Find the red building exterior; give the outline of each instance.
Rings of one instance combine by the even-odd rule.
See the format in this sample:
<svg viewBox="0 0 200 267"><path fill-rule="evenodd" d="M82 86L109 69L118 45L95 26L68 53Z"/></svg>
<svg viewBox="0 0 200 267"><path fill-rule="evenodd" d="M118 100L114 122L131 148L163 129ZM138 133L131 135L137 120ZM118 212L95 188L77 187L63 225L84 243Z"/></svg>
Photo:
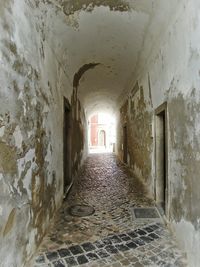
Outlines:
<svg viewBox="0 0 200 267"><path fill-rule="evenodd" d="M98 115L94 115L91 119L90 124L91 122L91 137L90 135L91 141L91 146L98 146Z"/></svg>

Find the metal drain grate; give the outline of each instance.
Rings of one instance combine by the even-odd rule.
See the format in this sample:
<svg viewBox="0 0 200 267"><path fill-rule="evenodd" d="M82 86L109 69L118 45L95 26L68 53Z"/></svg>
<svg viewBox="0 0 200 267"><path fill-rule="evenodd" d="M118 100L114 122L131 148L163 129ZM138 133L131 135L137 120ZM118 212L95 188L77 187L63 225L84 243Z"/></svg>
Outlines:
<svg viewBox="0 0 200 267"><path fill-rule="evenodd" d="M154 221L159 221L160 223L161 219L160 215L156 207L140 208L142 207L134 207L132 208L131 209L131 213L134 221L137 220L145 220L152 221L156 222Z"/></svg>
<svg viewBox="0 0 200 267"><path fill-rule="evenodd" d="M68 213L73 216L81 217L90 216L93 214L94 214L95 210L93 207L86 205L75 205L68 208Z"/></svg>

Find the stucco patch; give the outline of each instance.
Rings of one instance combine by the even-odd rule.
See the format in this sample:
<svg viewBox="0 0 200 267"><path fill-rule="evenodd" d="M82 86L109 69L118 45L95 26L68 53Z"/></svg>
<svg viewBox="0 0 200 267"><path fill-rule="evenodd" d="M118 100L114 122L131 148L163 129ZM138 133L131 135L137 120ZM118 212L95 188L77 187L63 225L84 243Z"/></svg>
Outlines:
<svg viewBox="0 0 200 267"><path fill-rule="evenodd" d="M9 215L7 222L4 229L3 236L5 237L11 230L14 224L16 213L16 209L13 209Z"/></svg>
<svg viewBox="0 0 200 267"><path fill-rule="evenodd" d="M7 145L3 142L0 142L0 172L4 173L5 174L9 174L13 175L17 173L17 169L16 152L14 148Z"/></svg>
<svg viewBox="0 0 200 267"><path fill-rule="evenodd" d="M78 11L83 10L89 12L94 11L92 10L96 7L94 6L106 6L110 8L110 10L123 12L131 10L130 9L129 3L126 2L122 0L92 0L94 1L88 0L80 0L76 1L72 0L66 1L56 0L58 1L51 1L62 7L65 14L67 15L71 15Z"/></svg>

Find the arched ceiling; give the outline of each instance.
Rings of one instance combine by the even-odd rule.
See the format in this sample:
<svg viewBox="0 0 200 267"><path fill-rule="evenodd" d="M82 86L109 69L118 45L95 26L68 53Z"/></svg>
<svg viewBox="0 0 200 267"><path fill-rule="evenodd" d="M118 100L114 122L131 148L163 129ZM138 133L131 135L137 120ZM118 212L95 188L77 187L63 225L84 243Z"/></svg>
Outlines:
<svg viewBox="0 0 200 267"><path fill-rule="evenodd" d="M115 110L118 101L124 96L128 83L131 79L137 64L146 33L151 19L158 4L158 0L93 0L51 0L47 1L52 8L48 10L46 27L48 27L51 33L47 41L57 56L69 77L69 83L73 85L74 79L78 78L78 94L84 106L87 113L90 114L96 110L111 111Z"/></svg>

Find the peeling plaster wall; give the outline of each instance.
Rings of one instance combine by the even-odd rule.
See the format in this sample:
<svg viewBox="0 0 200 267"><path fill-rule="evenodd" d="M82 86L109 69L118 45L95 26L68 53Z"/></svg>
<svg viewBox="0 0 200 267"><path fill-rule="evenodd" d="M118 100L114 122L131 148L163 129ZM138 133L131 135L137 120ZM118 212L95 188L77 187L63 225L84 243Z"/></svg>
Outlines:
<svg viewBox="0 0 200 267"><path fill-rule="evenodd" d="M24 267L41 241L55 212L62 203L63 191L63 96L67 97L71 104L72 114L73 145L72 154L72 173L74 177L86 154L85 142L86 138L86 123L84 112L78 99L74 95L75 90L69 80L65 70L57 58L60 50L52 51L51 46L52 36L46 29L46 24L53 18L48 16L48 11L36 9L38 2L18 0L13 1L3 0L0 5L0 63L1 67L0 84L0 249L0 267ZM59 47L59 39L56 46Z"/></svg>
<svg viewBox="0 0 200 267"><path fill-rule="evenodd" d="M199 204L200 196L200 185L199 181L200 171L199 167L200 165L200 119L199 115L200 111L200 44L199 40L200 24L200 3L196 0L189 1L167 1L166 5L171 6L176 12L173 11L168 22L154 41L154 46L152 50L146 49L151 42L154 34L152 25L159 22L157 18L151 24L143 46L144 49L140 56L137 71L132 82L135 86L124 103L128 103L126 110L122 106L121 113L122 118L126 117L127 124L129 129L129 164L140 178L150 186L150 192L153 192L153 186L155 174L154 146L155 138L151 139L151 135L154 134L154 118L153 113L156 108L166 101L168 105L168 176L169 196L167 216L171 226L176 235L180 245L186 252L190 267L198 267L200 260L200 208ZM140 157L145 161L140 165ZM122 131L118 136L122 138ZM122 140L119 145L119 150L121 147ZM120 122L123 123L124 119Z"/></svg>
<svg viewBox="0 0 200 267"><path fill-rule="evenodd" d="M120 140L118 143L118 153L121 160L123 161L123 128L126 124L127 130L127 140L128 144L127 155L127 161L128 166L132 169L134 173L138 178L142 179L149 189L149 191L152 195L153 189L153 185L152 181L151 172L152 167L151 165L152 143L152 112L148 106L150 103L149 94L145 95L144 88L137 83L136 84L129 96L127 100L121 108L120 113L120 123L121 127L118 127L118 133Z"/></svg>

